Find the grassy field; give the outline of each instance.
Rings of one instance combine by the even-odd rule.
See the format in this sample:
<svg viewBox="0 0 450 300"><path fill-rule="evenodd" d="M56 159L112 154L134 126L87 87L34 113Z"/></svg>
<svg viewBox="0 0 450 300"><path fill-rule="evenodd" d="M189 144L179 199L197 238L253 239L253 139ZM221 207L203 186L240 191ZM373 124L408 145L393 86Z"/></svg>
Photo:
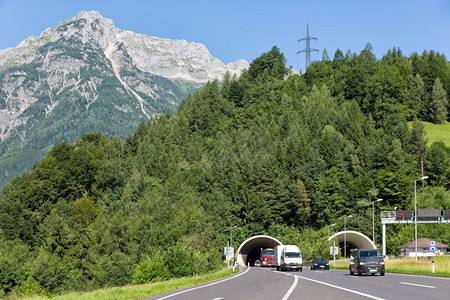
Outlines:
<svg viewBox="0 0 450 300"><path fill-rule="evenodd" d="M450 256L443 256L441 257L434 257L435 273L432 273L432 259L424 258L420 258L416 264L415 258L391 258L385 260L385 271L392 273L437 276L446 277L450 277ZM348 270L348 263L339 263L337 262L335 268L330 261L330 268Z"/></svg>
<svg viewBox="0 0 450 300"><path fill-rule="evenodd" d="M423 258L416 263L415 258L401 258L389 259L385 261L386 272L399 273L405 274L426 275L435 276L450 277L450 257L446 256L441 257L434 257L433 259ZM432 261L434 261L435 273L432 273Z"/></svg>
<svg viewBox="0 0 450 300"><path fill-rule="evenodd" d="M71 293L62 295L36 296L21 298L10 297L9 299L16 299L39 300L49 299L68 300L101 300L140 299L169 292L172 291L185 288L199 284L232 275L233 274L237 274L239 271L234 272L230 269L224 269L215 273L198 276L173 279L168 281L151 283L139 285L134 285L122 287L107 288L84 293Z"/></svg>
<svg viewBox="0 0 450 300"><path fill-rule="evenodd" d="M440 141L444 142L446 146L450 147L450 122L448 122L441 124L435 124L427 122L424 122L426 132L426 136L428 139L428 145L430 145L434 142L436 141Z"/></svg>

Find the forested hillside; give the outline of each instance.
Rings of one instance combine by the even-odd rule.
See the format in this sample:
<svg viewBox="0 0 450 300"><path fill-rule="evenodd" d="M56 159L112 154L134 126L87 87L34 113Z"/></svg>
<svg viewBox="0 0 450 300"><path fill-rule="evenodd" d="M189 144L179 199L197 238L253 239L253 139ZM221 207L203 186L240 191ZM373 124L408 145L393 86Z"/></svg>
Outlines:
<svg viewBox="0 0 450 300"><path fill-rule="evenodd" d="M234 247L253 234L270 234L285 243L298 243L306 257L327 254L327 225L336 224L334 230L342 230L344 215L354 215L347 222L347 228L371 235L372 225L371 201L383 197L376 210L414 209L414 180L424 175L430 176L418 190L418 207L450 209L450 149L439 141L428 146L422 121L446 122L449 116L450 68L445 56L432 51L405 57L398 48L390 51L380 60L375 59L369 45L358 55L336 51L333 61L325 59L311 65L305 74L288 76L284 55L275 47L255 60L239 78L226 76L222 84L214 81L183 101L175 115L169 113L141 124L125 141L97 133L81 136L75 144L58 144L31 172L13 180L3 189L0 204L0 291L18 294L82 290L144 282L207 272L223 265L222 253L232 226ZM395 254L398 246L414 238L414 226L388 226L388 253ZM450 226L419 225L419 234L449 244Z"/></svg>

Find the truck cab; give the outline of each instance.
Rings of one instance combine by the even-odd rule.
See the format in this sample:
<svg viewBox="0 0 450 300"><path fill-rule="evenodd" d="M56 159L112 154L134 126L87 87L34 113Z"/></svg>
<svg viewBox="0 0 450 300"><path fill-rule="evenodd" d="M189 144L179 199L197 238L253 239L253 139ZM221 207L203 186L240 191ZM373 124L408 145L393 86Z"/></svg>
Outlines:
<svg viewBox="0 0 450 300"><path fill-rule="evenodd" d="M275 259L275 253L273 248L263 248L261 251L261 259L260 259L262 268L263 267L270 267L274 265Z"/></svg>

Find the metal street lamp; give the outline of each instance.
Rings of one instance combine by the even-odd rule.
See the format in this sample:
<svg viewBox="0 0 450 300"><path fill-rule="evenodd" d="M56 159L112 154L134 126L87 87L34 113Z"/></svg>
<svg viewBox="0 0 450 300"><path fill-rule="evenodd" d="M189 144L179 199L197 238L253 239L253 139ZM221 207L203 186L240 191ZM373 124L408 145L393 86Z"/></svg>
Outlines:
<svg viewBox="0 0 450 300"><path fill-rule="evenodd" d="M376 199L378 200L372 201L373 218L373 233L372 237L373 243L375 243L374 232L374 204L375 202L379 202L383 200L384 199Z"/></svg>
<svg viewBox="0 0 450 300"><path fill-rule="evenodd" d="M346 218L350 218L354 216L350 215L348 216L344 216L344 259L348 258L346 256Z"/></svg>
<svg viewBox="0 0 450 300"><path fill-rule="evenodd" d="M417 246L417 209L416 192L416 182L419 181L423 180L428 179L428 176L424 176L419 179L416 179L414 182L414 191L415 209L414 219L415 225L415 254L416 262L418 261Z"/></svg>
<svg viewBox="0 0 450 300"><path fill-rule="evenodd" d="M333 262L335 267L335 254L336 256L335 249L335 242L333 239ZM332 224L327 226L328 232L328 239L330 238L330 234L329 230L331 226L332 227L336 225L337 224Z"/></svg>

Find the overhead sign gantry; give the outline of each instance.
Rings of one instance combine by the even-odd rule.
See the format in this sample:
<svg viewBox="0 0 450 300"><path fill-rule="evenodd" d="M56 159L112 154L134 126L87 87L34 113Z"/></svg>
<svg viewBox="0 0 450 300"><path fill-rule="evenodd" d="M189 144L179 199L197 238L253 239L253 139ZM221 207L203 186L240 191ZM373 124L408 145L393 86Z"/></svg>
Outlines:
<svg viewBox="0 0 450 300"><path fill-rule="evenodd" d="M415 212L411 210L406 210L384 211L380 212L382 227L382 248L383 256L387 255L386 254L386 224L402 224L429 223L433 223L450 224L450 210L428 209L417 209L417 220L415 220Z"/></svg>

